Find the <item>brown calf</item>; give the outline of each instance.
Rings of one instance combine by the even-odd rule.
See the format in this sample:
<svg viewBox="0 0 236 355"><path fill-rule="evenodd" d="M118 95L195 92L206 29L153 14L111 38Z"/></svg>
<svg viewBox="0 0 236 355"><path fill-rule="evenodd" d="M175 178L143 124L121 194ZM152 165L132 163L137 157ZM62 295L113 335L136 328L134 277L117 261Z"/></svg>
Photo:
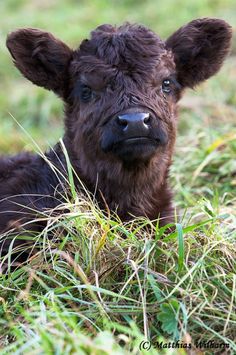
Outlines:
<svg viewBox="0 0 236 355"><path fill-rule="evenodd" d="M230 26L222 20L205 18L195 20L182 27L164 41L144 26L125 24L120 27L105 25L100 26L91 33L91 38L83 40L78 49L73 50L49 33L36 29L20 29L10 34L7 39L7 45L16 66L24 76L35 84L53 91L62 98L65 104L65 134L63 140L75 171L91 192L96 192L97 199L102 207L104 198L111 211L116 211L123 221L135 216L146 216L151 219L160 218L162 225L173 220L173 213L170 190L168 186L168 172L170 165L175 141L177 121L177 103L184 89L193 87L216 73L220 68L229 51L232 33ZM44 227L39 223L32 226L30 222L35 215L35 211L44 211L59 204L62 199L58 176L53 171L45 160L38 155L23 154L13 157L1 158L0 163L0 232L6 231L15 223L28 223L27 229L39 230ZM59 144L45 156L64 173L65 159Z"/></svg>

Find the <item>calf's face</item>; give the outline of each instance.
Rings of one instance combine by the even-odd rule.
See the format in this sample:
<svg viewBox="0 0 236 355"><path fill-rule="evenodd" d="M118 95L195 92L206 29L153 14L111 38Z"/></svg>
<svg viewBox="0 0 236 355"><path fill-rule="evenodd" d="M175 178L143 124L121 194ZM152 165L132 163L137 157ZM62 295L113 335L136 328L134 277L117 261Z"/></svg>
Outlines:
<svg viewBox="0 0 236 355"><path fill-rule="evenodd" d="M191 87L215 74L219 69L230 48L231 28L225 21L216 19L197 19L182 27L164 42L157 35L143 26L126 24L120 27L105 25L100 26L91 33L91 38L82 42L77 50L73 50L50 34L36 29L21 29L9 34L7 44L17 68L32 82L55 92L66 102L66 134L70 140L75 154L80 154L82 149L89 158L99 160L109 160L131 166L154 159L169 162L175 140L176 124L176 105L184 88Z"/></svg>
<svg viewBox="0 0 236 355"><path fill-rule="evenodd" d="M73 122L72 128L76 128L75 144L86 146L88 151L91 144L92 151L96 150L96 157L100 156L107 160L108 154L113 160L118 159L131 163L149 159L158 152L164 150L172 138L175 125L175 106L180 86L177 82L174 60L172 54L167 51L163 42L152 32L143 27L126 25L116 29L108 25L103 25L94 31L90 40L83 41L78 51L76 51L70 66L71 89L70 94ZM75 121L81 122L77 129Z"/></svg>

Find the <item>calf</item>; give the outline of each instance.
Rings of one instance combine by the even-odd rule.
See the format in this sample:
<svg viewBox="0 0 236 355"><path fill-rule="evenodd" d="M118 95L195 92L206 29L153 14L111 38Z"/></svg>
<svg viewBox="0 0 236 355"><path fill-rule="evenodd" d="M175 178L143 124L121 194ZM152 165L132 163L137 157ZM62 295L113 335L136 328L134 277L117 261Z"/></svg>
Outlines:
<svg viewBox="0 0 236 355"><path fill-rule="evenodd" d="M78 49L73 50L49 33L36 29L18 29L7 37L7 46L13 58L15 65L25 77L37 85L53 91L63 99L65 106L65 132L63 141L75 172L87 187L91 193L95 193L99 204L103 209L104 203L124 221L136 216L145 216L151 219L159 219L162 224L173 221L173 212L170 189L168 185L168 172L171 162L176 135L177 117L177 103L184 89L193 87L216 73L220 68L229 51L232 32L230 26L222 20L205 18L195 20L180 28L165 41L161 40L155 33L143 26L127 24L117 27L110 25L102 25L92 31L90 39L83 40ZM44 223L34 221L35 216L57 206L61 202L64 191L62 176L66 176L66 164L62 146L58 144L43 157L26 153L12 157L0 158L0 232L4 232L15 226L25 225L28 230L40 231L44 227ZM79 181L75 181L79 190Z"/></svg>

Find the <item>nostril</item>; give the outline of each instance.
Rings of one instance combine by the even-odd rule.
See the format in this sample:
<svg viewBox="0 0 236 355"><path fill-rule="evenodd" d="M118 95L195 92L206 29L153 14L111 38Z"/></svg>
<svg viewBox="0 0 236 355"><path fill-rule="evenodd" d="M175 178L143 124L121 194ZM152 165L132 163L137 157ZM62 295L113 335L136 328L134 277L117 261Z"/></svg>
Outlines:
<svg viewBox="0 0 236 355"><path fill-rule="evenodd" d="M146 113L143 121L145 124L149 124L151 119L150 115L148 112L147 115Z"/></svg>
<svg viewBox="0 0 236 355"><path fill-rule="evenodd" d="M116 120L118 124L119 125L123 127L127 127L128 123L127 119L121 116L118 116Z"/></svg>

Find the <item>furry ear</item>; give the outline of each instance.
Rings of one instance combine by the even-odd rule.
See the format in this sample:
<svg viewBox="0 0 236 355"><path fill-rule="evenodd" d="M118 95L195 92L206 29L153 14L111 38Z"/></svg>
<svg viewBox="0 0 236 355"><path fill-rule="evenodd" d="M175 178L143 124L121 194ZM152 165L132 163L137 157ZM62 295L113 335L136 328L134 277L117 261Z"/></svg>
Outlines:
<svg viewBox="0 0 236 355"><path fill-rule="evenodd" d="M53 37L50 33L42 31L38 29L32 29L20 29L13 32L8 35L6 44L13 58L15 65L25 77L37 85L53 91L62 96L63 96L64 87L67 68L72 56L72 51L69 47L59 40Z"/></svg>
<svg viewBox="0 0 236 355"><path fill-rule="evenodd" d="M202 81L207 79L213 75L219 70L230 50L232 34L232 28L225 21L217 19L205 18L195 20L182 27L169 37L166 41L166 48L172 50L176 65L178 80L183 87L193 87Z"/></svg>

